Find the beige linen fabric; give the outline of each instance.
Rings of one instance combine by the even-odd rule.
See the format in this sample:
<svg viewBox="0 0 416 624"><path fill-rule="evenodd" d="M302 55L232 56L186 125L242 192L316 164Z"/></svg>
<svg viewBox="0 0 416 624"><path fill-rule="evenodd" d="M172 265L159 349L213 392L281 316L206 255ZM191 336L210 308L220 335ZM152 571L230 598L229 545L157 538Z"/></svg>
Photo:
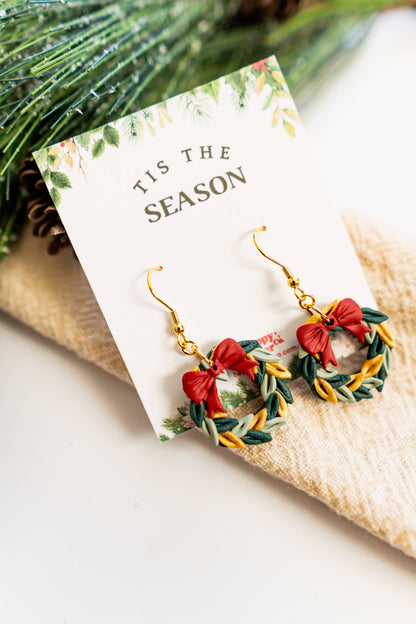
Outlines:
<svg viewBox="0 0 416 624"><path fill-rule="evenodd" d="M272 443L237 451L246 461L314 496L339 513L411 556L416 557L416 388L414 382L416 359L416 243L400 239L361 216L347 214L344 219L371 286L381 310L391 317L389 325L398 342L393 354L393 369L382 394L376 393L375 399L362 401L356 405L326 403L314 397L303 380L296 380L290 385L296 402L290 408L290 423L274 434ZM43 244L26 229L11 255L0 266L0 306L15 317L123 380L131 381L83 272L70 249L55 257L48 257Z"/></svg>

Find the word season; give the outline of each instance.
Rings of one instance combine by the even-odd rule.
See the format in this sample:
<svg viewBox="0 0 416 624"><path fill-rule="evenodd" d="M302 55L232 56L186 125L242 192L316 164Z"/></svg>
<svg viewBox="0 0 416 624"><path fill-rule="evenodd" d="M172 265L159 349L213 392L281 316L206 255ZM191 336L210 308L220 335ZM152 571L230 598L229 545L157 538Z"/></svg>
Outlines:
<svg viewBox="0 0 416 624"><path fill-rule="evenodd" d="M178 213L186 206L193 206L199 203L207 201L212 196L221 195L227 191L236 188L237 184L245 184L246 180L241 166L233 170L229 170L224 173L213 177L207 182L200 182L194 185L192 191L186 192L182 190L172 195L167 196L154 203L150 203L143 209L149 217L148 222L154 223L165 217ZM230 160L230 146L222 146L202 145L197 148L187 148L180 151L186 166L196 160ZM170 170L170 166L162 160L157 163L152 171L148 170L143 174L143 178L136 181L133 187L134 190L138 190L145 194L149 191L149 187L158 182L160 176L165 176Z"/></svg>
<svg viewBox="0 0 416 624"><path fill-rule="evenodd" d="M175 197L171 195L161 199L156 203L151 203L146 206L144 210L151 217L147 220L151 223L159 221L163 217L167 217L179 212L186 206L195 206L197 202L205 202L212 196L224 194L228 190L234 189L238 183L246 184L246 180L241 166L234 171L226 171L223 175L219 175L212 178L207 183L203 182L196 183L191 192L179 191Z"/></svg>

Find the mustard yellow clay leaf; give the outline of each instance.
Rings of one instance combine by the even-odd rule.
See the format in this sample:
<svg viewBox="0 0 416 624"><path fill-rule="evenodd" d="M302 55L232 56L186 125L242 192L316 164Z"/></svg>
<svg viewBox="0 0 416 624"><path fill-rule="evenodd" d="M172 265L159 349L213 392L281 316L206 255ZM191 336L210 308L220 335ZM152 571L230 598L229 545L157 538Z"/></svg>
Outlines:
<svg viewBox="0 0 416 624"><path fill-rule="evenodd" d="M245 443L241 439L230 431L218 434L218 438L220 443L227 447L232 448L245 448Z"/></svg>
<svg viewBox="0 0 416 624"><path fill-rule="evenodd" d="M383 342L389 346L389 347L394 348L396 347L396 343L394 338L389 330L386 325L382 324L380 324L376 326L376 330L380 337Z"/></svg>
<svg viewBox="0 0 416 624"><path fill-rule="evenodd" d="M266 363L266 373L280 379L291 379L291 374L288 369L279 363L274 362L272 363Z"/></svg>
<svg viewBox="0 0 416 624"><path fill-rule="evenodd" d="M257 412L253 418L252 425L251 423L250 429L254 429L260 431L262 430L264 425L266 422L268 413L266 408L264 408Z"/></svg>
<svg viewBox="0 0 416 624"><path fill-rule="evenodd" d="M351 378L347 385L351 392L355 392L360 387L363 382L365 378L365 374L361 372L360 372L353 375L351 375Z"/></svg>
<svg viewBox="0 0 416 624"><path fill-rule="evenodd" d="M379 371L383 363L383 354L379 354L373 358L365 361L362 367L362 373L367 377L374 377Z"/></svg>
<svg viewBox="0 0 416 624"><path fill-rule="evenodd" d="M324 399L332 403L337 403L338 401L337 397L334 390L330 384L326 380L316 377L313 384L318 394Z"/></svg>

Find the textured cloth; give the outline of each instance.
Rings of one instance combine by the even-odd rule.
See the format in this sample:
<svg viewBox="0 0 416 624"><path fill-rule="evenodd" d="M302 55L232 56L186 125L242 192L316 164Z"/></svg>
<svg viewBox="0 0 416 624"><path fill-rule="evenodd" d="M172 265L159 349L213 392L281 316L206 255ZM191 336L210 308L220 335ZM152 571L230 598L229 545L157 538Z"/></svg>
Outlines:
<svg viewBox="0 0 416 624"><path fill-rule="evenodd" d="M397 340L397 348L393 352L393 369L381 394L355 405L341 403L333 405L314 397L305 382L299 378L290 385L296 402L290 408L289 423L273 435L273 442L235 452L248 462L314 496L339 513L411 556L416 557L416 388L414 384L414 373L416 365L416 299L416 244L412 241L400 240L361 216L347 214L344 219L375 296L382 311L390 316L389 326ZM0 306L15 317L123 380L131 381L83 272L71 250L66 250L57 257L48 257L42 244L26 230L10 256L0 264Z"/></svg>

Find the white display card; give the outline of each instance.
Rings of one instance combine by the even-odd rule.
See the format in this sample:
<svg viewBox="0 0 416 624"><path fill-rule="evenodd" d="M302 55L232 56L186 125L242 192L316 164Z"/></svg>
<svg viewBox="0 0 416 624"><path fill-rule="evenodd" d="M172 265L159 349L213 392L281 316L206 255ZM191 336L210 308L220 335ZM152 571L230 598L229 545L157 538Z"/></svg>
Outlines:
<svg viewBox="0 0 416 624"><path fill-rule="evenodd" d="M271 57L217 80L76 137L63 140L34 154L75 250L150 419L161 441L173 437L191 426L181 382L182 374L199 363L198 358L184 356L177 346L169 312L153 298L146 284L147 269L162 264L165 270L153 273L152 281L156 294L177 310L189 337L205 353L227 336L239 340L258 338L264 347L277 353L287 367L297 352L296 329L309 315L300 309L282 271L259 254L252 241L252 230L264 224L268 231L258 233L258 242L266 252L291 268L307 293L314 293L319 307L339 298L352 297L362 306L374 307L374 300L339 214L329 198L313 160L297 111L275 57ZM254 389L241 383L235 390L243 401Z"/></svg>

